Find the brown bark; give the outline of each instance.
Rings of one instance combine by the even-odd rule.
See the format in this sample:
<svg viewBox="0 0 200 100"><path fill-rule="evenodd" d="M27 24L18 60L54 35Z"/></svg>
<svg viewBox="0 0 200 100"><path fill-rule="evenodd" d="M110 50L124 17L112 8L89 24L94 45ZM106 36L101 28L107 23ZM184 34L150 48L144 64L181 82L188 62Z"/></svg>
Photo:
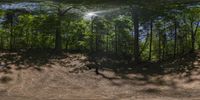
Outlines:
<svg viewBox="0 0 200 100"><path fill-rule="evenodd" d="M152 54L152 45L153 33L153 21L151 19L150 28L150 43L149 47L150 45L149 50L149 61L151 61L152 56L151 58Z"/></svg>
<svg viewBox="0 0 200 100"><path fill-rule="evenodd" d="M134 28L134 54L135 62L138 63L139 63L141 59L140 58L140 54L139 50L140 52L139 39L139 14L137 10L135 8L133 16Z"/></svg>

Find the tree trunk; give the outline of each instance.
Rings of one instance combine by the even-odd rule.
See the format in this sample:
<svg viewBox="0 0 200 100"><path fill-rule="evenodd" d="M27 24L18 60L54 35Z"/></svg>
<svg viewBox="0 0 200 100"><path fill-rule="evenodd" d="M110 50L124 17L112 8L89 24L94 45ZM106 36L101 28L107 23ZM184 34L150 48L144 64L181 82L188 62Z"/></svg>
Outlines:
<svg viewBox="0 0 200 100"><path fill-rule="evenodd" d="M195 43L195 38L193 28L193 22L191 22L191 36L192 46L192 50L190 51L194 52L195 46L194 47Z"/></svg>
<svg viewBox="0 0 200 100"><path fill-rule="evenodd" d="M94 37L93 39L94 31L93 33L94 29L94 19L92 17L91 28L91 34L89 42L90 40L90 51L93 52L94 52L93 43L94 45L93 41L94 43Z"/></svg>
<svg viewBox="0 0 200 100"><path fill-rule="evenodd" d="M26 40L26 48L29 48L29 34L27 29L25 30Z"/></svg>
<svg viewBox="0 0 200 100"><path fill-rule="evenodd" d="M11 17L10 21L11 19L10 24L10 50L14 49L13 48L13 16L11 16Z"/></svg>
<svg viewBox="0 0 200 100"><path fill-rule="evenodd" d="M109 50L109 36L108 38L109 34L107 31L106 39L107 37L106 42L107 42L106 45L106 51L108 54Z"/></svg>
<svg viewBox="0 0 200 100"><path fill-rule="evenodd" d="M139 50L140 52L139 41L139 14L137 10L135 8L134 13L132 16L133 16L134 28L134 54L135 62L138 63L140 62L140 54Z"/></svg>
<svg viewBox="0 0 200 100"><path fill-rule="evenodd" d="M98 41L99 37L98 39L98 33L96 31L95 38L95 42L96 48L96 52L98 51L98 47L99 45L98 46L99 42L98 44L99 39Z"/></svg>
<svg viewBox="0 0 200 100"><path fill-rule="evenodd" d="M117 26L115 24L115 51L117 55L118 53L118 37Z"/></svg>
<svg viewBox="0 0 200 100"><path fill-rule="evenodd" d="M166 44L167 39L166 35L167 36L165 32L166 28L165 23L164 21L164 30L162 36L162 43L163 47L162 56L162 60L165 60L165 54L166 48L167 42Z"/></svg>
<svg viewBox="0 0 200 100"><path fill-rule="evenodd" d="M67 38L66 39L65 47L66 51L69 51L69 44Z"/></svg>
<svg viewBox="0 0 200 100"><path fill-rule="evenodd" d="M3 50L4 49L3 36L1 36L0 39L1 44L0 42L1 46L0 44L0 49Z"/></svg>
<svg viewBox="0 0 200 100"><path fill-rule="evenodd" d="M162 56L162 60L166 60L165 59L166 45L167 44L166 41L166 34L164 32L163 37L163 44L162 42L163 46L163 51L161 52L163 52Z"/></svg>
<svg viewBox="0 0 200 100"><path fill-rule="evenodd" d="M151 61L152 56L151 58L152 54L152 45L153 33L153 21L151 19L150 26L150 42L149 47L150 45L149 50L149 61Z"/></svg>
<svg viewBox="0 0 200 100"><path fill-rule="evenodd" d="M181 52L183 56L185 52L185 43L187 43L187 41L183 43L182 42L181 48ZM183 41L186 39L182 38Z"/></svg>
<svg viewBox="0 0 200 100"><path fill-rule="evenodd" d="M65 35L65 50L68 51L69 47L69 41L68 32L66 32ZM67 28L68 31L71 24L71 21L69 21L66 28Z"/></svg>
<svg viewBox="0 0 200 100"><path fill-rule="evenodd" d="M176 57L177 45L177 22L175 20L175 24L174 22L175 26L175 27L174 40L174 59Z"/></svg>
<svg viewBox="0 0 200 100"><path fill-rule="evenodd" d="M195 50L195 45L196 37L195 39L196 35L198 29L199 23L197 25L194 31L193 27L194 28L193 22L191 22L191 36L192 46L192 50L190 51L194 52Z"/></svg>
<svg viewBox="0 0 200 100"><path fill-rule="evenodd" d="M56 29L55 40L55 48L56 52L60 52L62 50L62 46L61 35L61 20L59 17L58 21L58 25Z"/></svg>
<svg viewBox="0 0 200 100"><path fill-rule="evenodd" d="M159 59L160 62L161 60L161 35L162 37L161 32L158 33L159 41L158 40L159 45L158 43L159 49L158 51L159 55L158 53Z"/></svg>

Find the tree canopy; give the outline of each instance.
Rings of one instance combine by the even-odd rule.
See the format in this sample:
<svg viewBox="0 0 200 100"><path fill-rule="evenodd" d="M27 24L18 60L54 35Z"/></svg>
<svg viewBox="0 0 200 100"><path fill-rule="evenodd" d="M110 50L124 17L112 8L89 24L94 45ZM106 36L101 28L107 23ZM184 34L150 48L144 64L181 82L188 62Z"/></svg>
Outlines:
<svg viewBox="0 0 200 100"><path fill-rule="evenodd" d="M47 0L30 0L30 2L34 2L38 4L35 10L29 11L30 7L23 7L19 9L11 9L1 10L2 21L1 26L1 43L0 47L3 49L18 49L46 48L54 48L57 52L61 52L65 49L67 51L77 51L94 53L99 52L115 53L118 55L128 55L134 58L135 62L140 62L142 60L163 60L169 57L175 57L182 54L193 51L200 46L198 42L200 16L199 11L199 0L129 0L125 1L121 0ZM10 0L9 3L14 4L24 2L23 0ZM1 1L2 5L9 2ZM184 40L183 44L180 43ZM91 18L84 18L89 17Z"/></svg>

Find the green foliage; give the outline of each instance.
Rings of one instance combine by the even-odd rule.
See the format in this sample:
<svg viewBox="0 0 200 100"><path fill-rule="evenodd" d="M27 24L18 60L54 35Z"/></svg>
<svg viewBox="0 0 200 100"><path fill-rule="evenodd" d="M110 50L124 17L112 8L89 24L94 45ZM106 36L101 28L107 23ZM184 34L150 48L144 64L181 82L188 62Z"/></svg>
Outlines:
<svg viewBox="0 0 200 100"><path fill-rule="evenodd" d="M169 58L174 56L172 55L180 55L189 52L191 49L192 39L191 33L195 33L195 47L198 48L200 47L200 32L198 25L200 21L200 9L198 6L194 6L190 7L184 5L189 4L185 1L187 0L181 1L185 3L183 4L180 2L173 3L165 0L151 0L144 2L144 0L129 0L129 6L123 7L129 9L123 9L117 17L115 13L108 13L111 15L104 15L95 17L90 20L83 19L81 11L86 11L85 7L75 4L67 3L63 1L57 2L42 2L41 12L35 13L20 13L16 10L0 11L0 16L4 16L7 20L0 24L3 26L0 30L0 49L11 49L11 47L15 49L46 48L52 49L55 47L57 39L60 39L61 49L65 49L69 51L90 52L101 52L114 53L118 55L132 55L134 51L134 43L136 43L134 39L135 37L133 31L135 31L133 19L136 11L138 13L139 27L139 38L140 54L143 60L149 60L149 53L153 54L152 55L152 60L163 60ZM150 30L152 30L152 43L150 46ZM154 28L150 29L150 21L154 22L153 23L153 27ZM149 46L153 47L151 53L150 51ZM104 4L100 9L105 6ZM58 38L60 34L61 38Z"/></svg>

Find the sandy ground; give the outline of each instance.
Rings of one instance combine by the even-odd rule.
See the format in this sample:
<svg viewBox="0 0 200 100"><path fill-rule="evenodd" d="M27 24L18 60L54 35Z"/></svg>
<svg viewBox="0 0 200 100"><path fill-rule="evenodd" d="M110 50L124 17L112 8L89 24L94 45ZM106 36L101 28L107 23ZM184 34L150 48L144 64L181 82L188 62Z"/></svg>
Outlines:
<svg viewBox="0 0 200 100"><path fill-rule="evenodd" d="M110 70L101 70L100 75L96 75L94 69L88 70L86 66L87 61L85 61L86 57L82 56L77 57L77 55L72 55L65 58L57 60L56 59L52 59L47 63L40 66L42 68L38 68L39 65L34 67L33 66L25 69L18 69L19 66L24 67L28 66L28 65L21 64L18 65L10 63L8 66L11 68L7 71L3 70L0 74L0 100L91 100L154 100L200 100L200 73L199 62L197 61L192 62L195 69L190 71L189 73L187 72L174 73L162 75L147 75L139 73L129 73L121 75ZM1 64L5 63L2 59Z"/></svg>

